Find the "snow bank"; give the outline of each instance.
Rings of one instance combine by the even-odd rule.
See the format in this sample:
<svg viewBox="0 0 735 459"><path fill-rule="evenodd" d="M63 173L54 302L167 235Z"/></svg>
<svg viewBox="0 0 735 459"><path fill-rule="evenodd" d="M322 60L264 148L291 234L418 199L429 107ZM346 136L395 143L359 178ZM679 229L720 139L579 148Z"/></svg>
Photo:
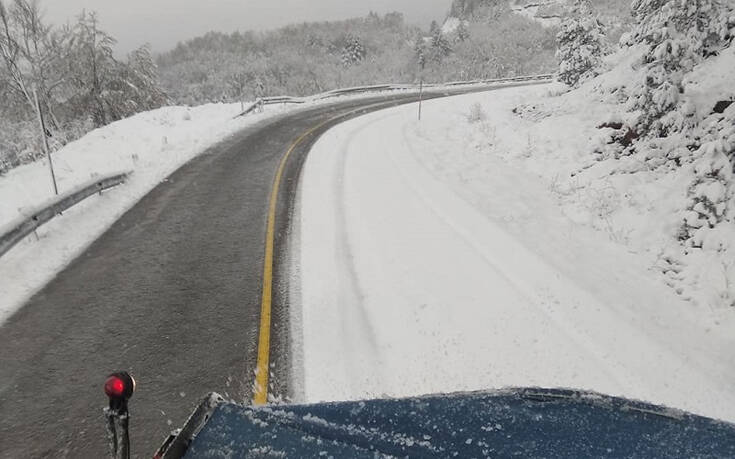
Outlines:
<svg viewBox="0 0 735 459"><path fill-rule="evenodd" d="M597 123L623 114L610 113L610 106L581 92L560 97L560 86L507 89L425 103L423 122L415 121L415 107L404 107L369 115L339 126L320 139L307 160L302 181L297 286L304 309L295 320L303 323L304 397L307 402L531 385L572 387L652 401L731 421L735 420L735 397L730 389L735 374L732 311L685 299L668 286L656 263L659 252L671 243L672 215L681 197L682 177L580 175L580 168L588 162L590 140L598 136ZM702 289L711 288L723 280L714 276L688 279ZM485 116L473 116L478 103Z"/></svg>

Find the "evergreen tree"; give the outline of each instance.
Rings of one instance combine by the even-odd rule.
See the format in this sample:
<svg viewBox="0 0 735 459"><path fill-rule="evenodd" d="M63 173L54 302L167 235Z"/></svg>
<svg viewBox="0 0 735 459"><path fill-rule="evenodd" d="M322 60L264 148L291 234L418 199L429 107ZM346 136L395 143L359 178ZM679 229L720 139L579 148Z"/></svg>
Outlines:
<svg viewBox="0 0 735 459"><path fill-rule="evenodd" d="M429 35L432 36L432 37L441 32L441 30L436 20L433 20L430 25L429 31Z"/></svg>
<svg viewBox="0 0 735 459"><path fill-rule="evenodd" d="M465 21L466 20L460 20L460 22L458 26L456 31L457 33L457 39L459 42L463 42L467 41L470 37L470 34L469 29Z"/></svg>
<svg viewBox="0 0 735 459"><path fill-rule="evenodd" d="M576 0L568 17L562 22L560 30L557 35L557 57L559 61L559 80L571 86L575 87L586 79L597 75L597 71L606 48L605 44L603 27L597 19L592 16L589 0Z"/></svg>
<svg viewBox="0 0 735 459"><path fill-rule="evenodd" d="M353 35L347 36L346 42L342 50L342 54L341 58L344 66L347 67L360 63L365 58L367 54L366 50L359 38Z"/></svg>
<svg viewBox="0 0 735 459"><path fill-rule="evenodd" d="M427 58L427 53L425 41L420 35L416 40L414 44L414 52L418 63L421 69L423 70L426 64Z"/></svg>
<svg viewBox="0 0 735 459"><path fill-rule="evenodd" d="M445 57L452 53L452 47L448 39L444 35L440 29L437 29L431 39L432 52L432 56L434 61L441 61Z"/></svg>

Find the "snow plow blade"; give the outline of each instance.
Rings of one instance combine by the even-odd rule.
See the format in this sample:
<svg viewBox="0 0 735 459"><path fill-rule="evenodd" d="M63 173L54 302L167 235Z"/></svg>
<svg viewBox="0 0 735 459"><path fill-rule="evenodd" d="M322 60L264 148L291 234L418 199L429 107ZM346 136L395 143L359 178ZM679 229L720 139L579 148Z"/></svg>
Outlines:
<svg viewBox="0 0 735 459"><path fill-rule="evenodd" d="M464 393L413 398L287 406L279 405L262 407L244 406L225 401L215 394L207 397L179 434L168 443L179 446L159 453L161 457L356 457L374 457L378 455L421 457L638 457L642 458L697 457L735 457L735 425L658 406L594 393L554 389L509 389L500 391Z"/></svg>

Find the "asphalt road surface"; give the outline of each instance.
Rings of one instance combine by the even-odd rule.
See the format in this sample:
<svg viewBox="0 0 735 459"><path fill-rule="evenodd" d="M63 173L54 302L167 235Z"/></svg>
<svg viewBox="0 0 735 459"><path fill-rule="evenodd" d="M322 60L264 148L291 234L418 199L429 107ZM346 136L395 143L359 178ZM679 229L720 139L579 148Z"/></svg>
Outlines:
<svg viewBox="0 0 735 459"><path fill-rule="evenodd" d="M114 370L129 370L138 380L138 389L130 403L132 452L135 457L150 457L172 429L181 426L205 393L215 391L246 404L252 399L261 301L265 233L269 196L279 160L300 135L326 120L342 115L309 135L291 154L279 193L276 222L270 394L288 397L289 368L288 305L283 290L278 288L289 275L280 264L300 171L308 150L321 133L338 122L361 113L417 100L415 95L400 94L339 103L297 111L250 127L213 147L178 170L145 197L0 328L0 458L39 457L103 458L107 453L102 409L107 402L101 388L107 374ZM443 96L435 92L426 98Z"/></svg>

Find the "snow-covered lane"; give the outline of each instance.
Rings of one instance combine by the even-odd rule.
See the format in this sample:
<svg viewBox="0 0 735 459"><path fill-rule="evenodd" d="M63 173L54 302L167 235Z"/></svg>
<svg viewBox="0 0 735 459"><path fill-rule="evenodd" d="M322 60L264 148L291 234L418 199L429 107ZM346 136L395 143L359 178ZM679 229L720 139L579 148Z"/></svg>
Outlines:
<svg viewBox="0 0 735 459"><path fill-rule="evenodd" d="M498 223L498 216L478 207L432 173L414 136L420 128L440 126L447 108L478 98L474 95L430 102L422 125L415 121L415 107L404 107L376 113L342 124L325 135L312 150L302 176L300 218L300 294L302 299L304 390L305 401L351 399L518 386L574 387L647 400L720 418L735 420L735 397L728 389L733 369L721 359L733 357L727 343L688 319L687 305L653 279L633 256L592 230L574 227L563 216L536 177L489 159L487 176L508 208L518 209L518 229ZM540 251L528 228L544 228L538 239L549 243Z"/></svg>

